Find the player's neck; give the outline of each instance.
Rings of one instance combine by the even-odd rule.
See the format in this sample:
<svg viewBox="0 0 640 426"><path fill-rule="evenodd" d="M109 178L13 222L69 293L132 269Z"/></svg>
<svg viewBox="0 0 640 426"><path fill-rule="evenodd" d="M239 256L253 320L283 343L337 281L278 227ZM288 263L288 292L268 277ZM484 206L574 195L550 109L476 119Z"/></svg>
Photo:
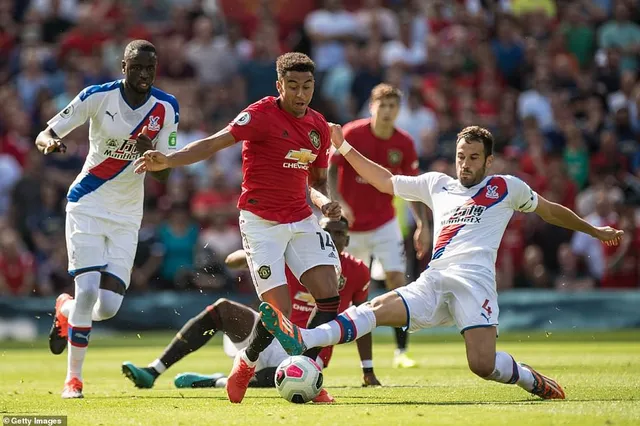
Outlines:
<svg viewBox="0 0 640 426"><path fill-rule="evenodd" d="M122 86L122 95L129 106L135 109L145 103L149 99L150 90L145 93L140 93L130 88L125 80Z"/></svg>
<svg viewBox="0 0 640 426"><path fill-rule="evenodd" d="M370 127L373 135L380 139L389 139L394 135L395 129L393 125L389 126L380 124L373 119L372 118Z"/></svg>
<svg viewBox="0 0 640 426"><path fill-rule="evenodd" d="M303 114L299 114L287 108L281 100L279 97L277 100L277 104L280 109L293 116L296 118L301 118L305 116L307 112L307 111L306 107Z"/></svg>

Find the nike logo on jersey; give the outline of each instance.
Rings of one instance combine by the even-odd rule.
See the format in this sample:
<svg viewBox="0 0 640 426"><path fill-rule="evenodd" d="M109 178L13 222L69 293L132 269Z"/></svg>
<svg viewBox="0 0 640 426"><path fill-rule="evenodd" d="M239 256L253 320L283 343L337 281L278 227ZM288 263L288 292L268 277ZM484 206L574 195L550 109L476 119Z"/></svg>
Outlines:
<svg viewBox="0 0 640 426"><path fill-rule="evenodd" d="M107 109L105 112L110 118L111 116L112 121L116 121L114 119L115 115L119 114L117 112L112 114L113 113L110 113Z"/></svg>

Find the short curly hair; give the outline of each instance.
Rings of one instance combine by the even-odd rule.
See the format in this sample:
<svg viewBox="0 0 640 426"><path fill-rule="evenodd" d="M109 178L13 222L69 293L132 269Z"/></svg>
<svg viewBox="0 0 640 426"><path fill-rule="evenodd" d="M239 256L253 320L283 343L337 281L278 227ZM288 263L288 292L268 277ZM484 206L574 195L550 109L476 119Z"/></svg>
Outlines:
<svg viewBox="0 0 640 426"><path fill-rule="evenodd" d="M372 89L371 96L371 102L373 102L388 98L395 98L399 101L401 100L403 95L401 91L397 88L389 84L382 83L377 85Z"/></svg>
<svg viewBox="0 0 640 426"><path fill-rule="evenodd" d="M309 72L313 74L315 71L315 64L311 58L303 53L295 52L289 52L278 57L276 63L277 74L279 79L283 78L287 72Z"/></svg>
<svg viewBox="0 0 640 426"><path fill-rule="evenodd" d="M493 136L490 131L482 127L478 126L468 126L463 129L457 134L456 145L463 137L467 143L476 142L481 142L484 147L485 158L493 154L493 150L494 140Z"/></svg>

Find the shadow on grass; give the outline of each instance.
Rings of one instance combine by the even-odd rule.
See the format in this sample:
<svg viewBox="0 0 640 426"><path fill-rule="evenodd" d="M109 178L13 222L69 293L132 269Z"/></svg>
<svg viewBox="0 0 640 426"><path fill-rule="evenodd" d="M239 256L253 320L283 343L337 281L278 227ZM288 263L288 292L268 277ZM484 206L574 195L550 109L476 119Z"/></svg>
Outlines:
<svg viewBox="0 0 640 426"><path fill-rule="evenodd" d="M447 401L389 400L382 396L373 396L369 395L355 396L350 396L338 397L336 403L325 405L340 406L350 406L354 405L361 406L394 406L398 405L417 406L477 406L481 405L486 406L496 405L501 406L518 406L548 404L567 404L591 402L599 402L603 403L618 402L637 402L633 399L624 399L620 398L612 399L578 399L556 400L524 399L508 401L503 400L497 401ZM225 395L188 395L189 391L183 394L169 395L130 395L104 396L96 395L91 397L91 399L127 399L134 400L138 399L145 400L172 400L176 401L183 400L210 400L229 401ZM276 394L271 396L246 396L244 400L283 400ZM341 399L350 400L357 400L353 402L341 402Z"/></svg>

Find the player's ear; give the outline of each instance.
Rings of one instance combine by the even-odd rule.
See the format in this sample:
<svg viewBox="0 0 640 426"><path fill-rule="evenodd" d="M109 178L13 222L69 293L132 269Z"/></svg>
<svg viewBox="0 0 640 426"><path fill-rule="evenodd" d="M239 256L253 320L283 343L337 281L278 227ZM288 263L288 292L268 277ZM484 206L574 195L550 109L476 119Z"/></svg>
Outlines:
<svg viewBox="0 0 640 426"><path fill-rule="evenodd" d="M486 160L485 165L485 166L487 170L490 169L494 160L494 156L493 155L489 155Z"/></svg>
<svg viewBox="0 0 640 426"><path fill-rule="evenodd" d="M122 72L122 74L126 74L126 63L123 59L121 62Z"/></svg>
<svg viewBox="0 0 640 426"><path fill-rule="evenodd" d="M350 238L350 236L347 236L345 242L345 248L349 246Z"/></svg>

